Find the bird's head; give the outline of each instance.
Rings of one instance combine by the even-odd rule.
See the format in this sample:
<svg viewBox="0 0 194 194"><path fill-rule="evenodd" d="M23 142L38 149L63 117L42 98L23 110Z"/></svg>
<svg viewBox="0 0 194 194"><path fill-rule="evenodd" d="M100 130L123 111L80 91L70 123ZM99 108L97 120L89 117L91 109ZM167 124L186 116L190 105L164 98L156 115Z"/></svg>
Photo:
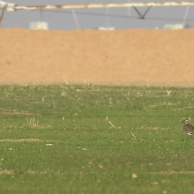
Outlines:
<svg viewBox="0 0 194 194"><path fill-rule="evenodd" d="M184 119L181 123L185 124L189 124L190 119L189 121L189 119Z"/></svg>

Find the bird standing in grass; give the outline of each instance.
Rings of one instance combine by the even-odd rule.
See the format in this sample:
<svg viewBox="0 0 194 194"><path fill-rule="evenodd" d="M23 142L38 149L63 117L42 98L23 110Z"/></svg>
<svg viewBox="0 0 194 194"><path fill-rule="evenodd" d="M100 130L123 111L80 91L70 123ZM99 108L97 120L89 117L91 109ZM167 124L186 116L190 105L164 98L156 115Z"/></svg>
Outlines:
<svg viewBox="0 0 194 194"><path fill-rule="evenodd" d="M194 127L193 126L189 124L189 119L186 119L181 122L184 124L183 127L183 131L189 136L190 136L194 135Z"/></svg>

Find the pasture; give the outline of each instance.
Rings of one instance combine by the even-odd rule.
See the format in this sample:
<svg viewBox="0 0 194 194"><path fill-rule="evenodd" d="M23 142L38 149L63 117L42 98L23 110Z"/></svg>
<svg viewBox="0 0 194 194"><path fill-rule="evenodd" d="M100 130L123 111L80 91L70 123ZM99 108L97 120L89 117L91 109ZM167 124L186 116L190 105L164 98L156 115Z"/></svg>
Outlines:
<svg viewBox="0 0 194 194"><path fill-rule="evenodd" d="M65 84L44 86L36 85L24 85L0 86L0 193L28 194L33 193L40 194L44 193L51 194L57 193L90 194L118 194L133 193L142 194L146 193L163 194L171 194L194 193L194 137L187 137L182 130L181 119L191 117L191 124L194 123L194 88L141 87L84 85L69 85Z"/></svg>

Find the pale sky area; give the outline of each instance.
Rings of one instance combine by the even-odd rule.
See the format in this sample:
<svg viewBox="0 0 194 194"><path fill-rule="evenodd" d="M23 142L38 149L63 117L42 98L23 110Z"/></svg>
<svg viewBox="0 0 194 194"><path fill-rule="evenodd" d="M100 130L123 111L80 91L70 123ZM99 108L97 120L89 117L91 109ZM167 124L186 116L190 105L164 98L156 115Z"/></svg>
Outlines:
<svg viewBox="0 0 194 194"><path fill-rule="evenodd" d="M61 9L55 10L29 11L19 10L15 12L6 12L2 24L2 28L14 27L29 28L30 22L34 22L41 21L47 22L49 29L55 30L56 29L61 30L84 29L96 29L100 27L113 27L116 29L143 28L164 28L164 24L181 24L184 22L190 25L190 27L194 27L194 6L184 6L180 7L152 7L144 20L138 18L137 14L133 8L109 8L95 9L97 8L89 9L78 9L70 10L72 9L65 10ZM14 3L20 5L50 5L48 4L57 5L71 4L106 3L116 3L139 2L169 2L165 0L158 1L154 0L99 0L10 0L5 2ZM143 12L148 8L138 8L139 11Z"/></svg>

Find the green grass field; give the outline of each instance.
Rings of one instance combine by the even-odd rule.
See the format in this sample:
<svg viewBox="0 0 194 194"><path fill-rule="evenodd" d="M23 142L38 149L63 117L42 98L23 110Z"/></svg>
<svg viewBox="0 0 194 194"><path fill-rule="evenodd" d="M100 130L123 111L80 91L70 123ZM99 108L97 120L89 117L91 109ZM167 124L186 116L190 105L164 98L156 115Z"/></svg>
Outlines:
<svg viewBox="0 0 194 194"><path fill-rule="evenodd" d="M80 194L119 194L136 193L173 194L194 193L194 137L187 137L182 130L181 120L190 117L194 125L194 88L138 87L105 86L85 85L55 85L53 86L0 86L0 193L29 194L33 193L38 194L42 193L53 194L57 193Z"/></svg>

